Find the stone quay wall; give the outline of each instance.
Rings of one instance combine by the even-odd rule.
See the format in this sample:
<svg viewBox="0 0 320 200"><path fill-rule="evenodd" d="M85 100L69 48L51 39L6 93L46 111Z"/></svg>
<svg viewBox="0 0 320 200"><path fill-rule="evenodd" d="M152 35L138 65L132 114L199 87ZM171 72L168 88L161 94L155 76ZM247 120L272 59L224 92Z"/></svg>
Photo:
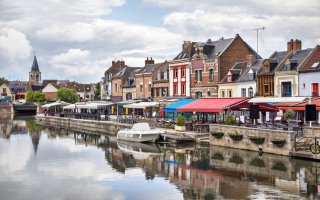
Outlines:
<svg viewBox="0 0 320 200"><path fill-rule="evenodd" d="M320 127L304 127L303 130L303 136L306 137L320 137Z"/></svg>
<svg viewBox="0 0 320 200"><path fill-rule="evenodd" d="M289 155L290 152L294 151L295 137L295 132L291 131L274 130L254 128L235 126L212 124L210 126L210 143L211 145L227 147L255 151L261 151L274 154L290 156ZM242 135L242 139L238 141L232 139L229 135ZM264 142L260 144L254 143L251 139L255 139L264 138ZM213 135L215 133L223 133L223 136L220 138L218 138ZM285 141L285 144L282 146L273 144L280 141Z"/></svg>
<svg viewBox="0 0 320 200"><path fill-rule="evenodd" d="M37 115L36 118L36 122L43 125L48 126L56 126L67 129L73 129L84 131L103 133L107 134L116 135L118 130L122 128L130 128L133 126L129 124L124 124L111 121L97 121L91 120L77 119L61 117L47 116L43 116Z"/></svg>

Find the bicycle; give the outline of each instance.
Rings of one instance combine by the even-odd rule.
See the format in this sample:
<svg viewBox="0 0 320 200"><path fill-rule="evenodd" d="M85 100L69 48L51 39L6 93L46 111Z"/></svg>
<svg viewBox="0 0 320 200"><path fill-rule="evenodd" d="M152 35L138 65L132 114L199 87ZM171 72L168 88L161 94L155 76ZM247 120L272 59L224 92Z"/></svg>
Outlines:
<svg viewBox="0 0 320 200"><path fill-rule="evenodd" d="M310 149L313 154L319 154L320 152L320 146L318 140L317 142L317 138L316 137L314 143L310 145Z"/></svg>

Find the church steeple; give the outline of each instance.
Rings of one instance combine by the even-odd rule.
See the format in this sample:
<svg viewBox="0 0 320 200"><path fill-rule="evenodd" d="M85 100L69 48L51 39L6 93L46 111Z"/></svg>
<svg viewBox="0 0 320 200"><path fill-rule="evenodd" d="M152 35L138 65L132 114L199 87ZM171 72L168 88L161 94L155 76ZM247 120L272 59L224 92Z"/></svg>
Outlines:
<svg viewBox="0 0 320 200"><path fill-rule="evenodd" d="M29 73L29 82L32 82L34 84L41 84L42 81L41 76L41 72L40 72L36 56L35 52L34 51L34 56L33 63L31 69L31 71Z"/></svg>

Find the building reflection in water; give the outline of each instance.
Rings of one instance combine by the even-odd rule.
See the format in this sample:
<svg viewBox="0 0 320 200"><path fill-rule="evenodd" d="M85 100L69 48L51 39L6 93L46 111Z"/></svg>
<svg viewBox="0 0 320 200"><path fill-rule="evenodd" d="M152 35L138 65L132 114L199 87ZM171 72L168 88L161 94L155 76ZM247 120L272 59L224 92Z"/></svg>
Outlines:
<svg viewBox="0 0 320 200"><path fill-rule="evenodd" d="M23 121L8 119L5 121L1 121L1 127L3 131L6 123L6 132L1 131L1 138L9 138L11 134L19 134L27 129L33 145L35 154L42 134L46 134L49 139L62 138L74 139L74 145L91 146L96 146L104 151L107 164L111 166L117 173L126 173L126 170L132 168L141 168L145 175L145 180L152 180L156 177L161 177L167 180L177 188L183 195L185 199L217 199L221 198L232 199L273 199L277 197L284 199L299 199L302 197L313 199L318 199L318 185L320 185L320 163L308 161L292 159L290 157L267 154L260 155L256 152L220 147L184 146L178 146L147 144L140 144L124 142L118 142L115 137L71 130L60 129L59 127L44 127L36 125L33 121Z"/></svg>

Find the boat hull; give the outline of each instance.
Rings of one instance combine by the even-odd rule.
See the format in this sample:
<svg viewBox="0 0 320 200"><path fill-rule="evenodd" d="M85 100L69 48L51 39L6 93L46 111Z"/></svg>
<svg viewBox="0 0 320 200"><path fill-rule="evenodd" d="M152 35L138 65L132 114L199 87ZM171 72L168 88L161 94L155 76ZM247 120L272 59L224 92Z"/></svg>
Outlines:
<svg viewBox="0 0 320 200"><path fill-rule="evenodd" d="M147 133L140 132L124 131L120 130L117 135L117 139L125 141L136 142L152 142L154 143L159 138L161 133L156 131Z"/></svg>

